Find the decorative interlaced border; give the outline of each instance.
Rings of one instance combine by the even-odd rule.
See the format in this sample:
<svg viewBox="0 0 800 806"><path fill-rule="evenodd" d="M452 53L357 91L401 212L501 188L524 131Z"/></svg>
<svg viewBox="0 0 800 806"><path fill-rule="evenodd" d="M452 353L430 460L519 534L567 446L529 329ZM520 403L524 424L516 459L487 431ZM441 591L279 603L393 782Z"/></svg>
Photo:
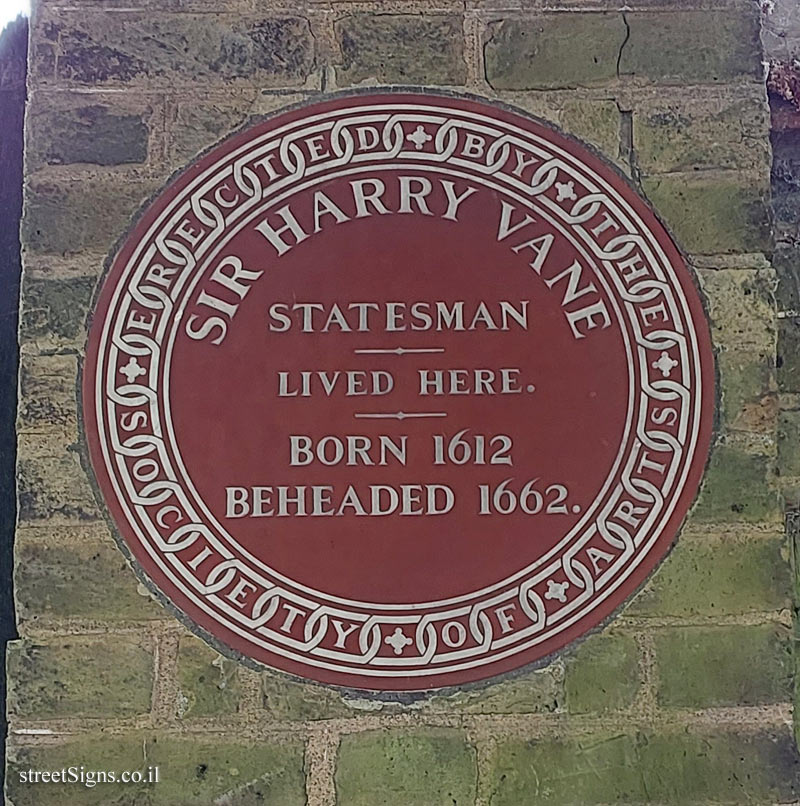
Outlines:
<svg viewBox="0 0 800 806"><path fill-rule="evenodd" d="M639 215L609 182L552 140L489 115L457 109L424 99L416 103L358 103L266 129L198 174L166 207L141 238L125 264L115 266L115 289L107 314L92 327L102 328L95 380L95 405L105 467L134 539L178 589L207 616L248 641L255 657L267 652L322 669L378 678L423 676L471 669L519 653L551 638L583 618L617 589L651 550L671 516L695 451L701 405L699 345L683 290L667 254ZM246 553L215 519L197 494L182 461L171 423L167 389L172 345L191 293L229 239L257 215L286 203L293 194L335 177L403 167L469 179L491 188L553 222L590 260L611 301L627 342L631 393L628 425L613 472L595 503L555 549L531 566L487 588L447 601L394 605L349 601L310 589L284 577ZM190 214L206 229L192 249L175 235L175 228ZM644 278L627 284L618 264L638 254L649 270ZM668 315L661 327L644 331L640 309L661 303ZM253 604L244 612L226 595L238 580L246 580ZM381 147L364 152L358 148L358 127L378 127ZM617 225L615 236L600 243L589 225L607 214ZM178 269L168 287L147 280L150 268L159 263ZM310 162L299 142L321 135L327 156ZM524 179L513 172L517 150L538 161L535 171ZM667 405L679 412L671 428L655 424L652 411ZM485 146L474 157L464 156L464 137L480 136ZM279 177L264 186L256 166L266 158ZM132 323L131 309L153 316L150 331ZM514 606L514 629L506 630L496 614ZM137 411L146 413L147 428L126 430ZM660 487L647 470L648 460L664 467ZM615 515L624 501L623 512L635 507L637 526ZM303 629L282 630L291 607L299 611L293 622Z"/></svg>

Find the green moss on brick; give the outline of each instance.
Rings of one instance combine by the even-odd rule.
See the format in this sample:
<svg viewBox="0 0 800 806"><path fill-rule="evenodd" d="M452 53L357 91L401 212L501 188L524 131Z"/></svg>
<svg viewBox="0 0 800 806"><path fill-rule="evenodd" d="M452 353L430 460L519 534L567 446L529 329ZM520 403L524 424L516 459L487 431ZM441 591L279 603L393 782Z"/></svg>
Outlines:
<svg viewBox="0 0 800 806"><path fill-rule="evenodd" d="M722 627L709 629L687 628L659 631L654 637L659 664L658 702L665 707L703 708L716 706L757 705L791 701L793 662L790 630L780 625Z"/></svg>
<svg viewBox="0 0 800 806"><path fill-rule="evenodd" d="M634 140L639 167L646 174L681 171L717 169L756 170L767 173L770 167L769 130L769 111L760 86L742 99L743 92L738 85L735 91L721 96L717 90L712 97L707 93L681 99L646 103L636 109L634 116Z"/></svg>
<svg viewBox="0 0 800 806"><path fill-rule="evenodd" d="M793 210L787 213L783 222L778 221L777 225L787 231L772 258L778 277L776 299L778 310L784 315L778 320L777 342L777 373L781 391L789 393L800 393L800 317L796 315L800 307L800 249L796 242L795 232L798 226L798 217ZM781 166L776 152L775 175L784 178L784 196L792 198L796 206L799 194L797 190L800 173L800 159L793 161L791 165ZM796 134L792 142L797 144L800 140ZM773 194L773 210L777 205ZM780 210L775 214L780 219ZM775 192L775 182L773 182L773 193Z"/></svg>
<svg viewBox="0 0 800 806"><path fill-rule="evenodd" d="M150 743L153 762L159 764L165 783L159 786L152 806L206 806L213 803L230 803L234 806L257 806L261 804L281 806L306 806L303 743L289 736L279 742L259 740L222 741L218 738L187 738L159 737Z"/></svg>
<svg viewBox="0 0 800 806"><path fill-rule="evenodd" d="M800 392L800 318L786 318L780 320L778 326L777 371L778 382L781 389L790 392Z"/></svg>
<svg viewBox="0 0 800 806"><path fill-rule="evenodd" d="M501 742L490 757L488 772L483 782L485 795L490 797L492 806L519 806L528 802L562 804L618 803L639 799L645 801L639 772L636 768L636 742L626 735L601 735L580 740L546 741L515 741Z"/></svg>
<svg viewBox="0 0 800 806"><path fill-rule="evenodd" d="M214 803L235 806L305 806L303 759L303 744L290 738L281 742L267 741L227 740L218 736L190 738L167 737L153 733L116 733L112 736L92 734L57 744L34 747L12 747L9 756L8 796L15 806L147 806L209 806ZM19 772L23 770L61 769L82 764L89 770L117 771L159 769L159 784L99 784L92 788L71 784L30 785L19 783Z"/></svg>
<svg viewBox="0 0 800 806"><path fill-rule="evenodd" d="M487 80L494 89L505 90L549 89L601 85L616 78L618 52L627 36L623 15L617 14L571 12L500 20L490 24L484 48Z"/></svg>
<svg viewBox="0 0 800 806"><path fill-rule="evenodd" d="M90 541L65 545L53 545L33 540L17 541L14 583L18 617L22 625L42 619L74 619L113 621L126 621L160 619L167 617L166 612L149 597L140 593L138 581L119 549L109 541L107 544Z"/></svg>
<svg viewBox="0 0 800 806"><path fill-rule="evenodd" d="M780 469L781 475L800 476L800 411L782 411L780 415L778 433L778 465Z"/></svg>
<svg viewBox="0 0 800 806"><path fill-rule="evenodd" d="M10 646L7 661L9 685L9 714L13 717L43 719L72 716L94 717L103 716L125 717L148 713L150 705L153 676L153 656L136 641L127 637L107 636L101 640L73 636L39 641L15 641Z"/></svg>
<svg viewBox="0 0 800 806"><path fill-rule="evenodd" d="M747 803L774 803L794 800L800 790L800 761L790 732L786 729L754 733L713 733L695 735L679 732L664 735L608 733L575 739L501 742L493 754L484 784L484 795L493 806L517 806L530 803L543 803L573 806L588 804L651 803L687 804L704 802Z"/></svg>
<svg viewBox="0 0 800 806"><path fill-rule="evenodd" d="M793 728L795 743L796 747L800 747L800 720L795 715L800 714L800 686L795 682L793 689L793 695L792 699L793 705ZM797 681L800 670L800 658L795 650L794 659L794 669L795 681Z"/></svg>
<svg viewBox="0 0 800 806"><path fill-rule="evenodd" d="M471 806L475 803L476 752L457 731L404 732L394 731L360 733L342 737L336 776L337 806Z"/></svg>
<svg viewBox="0 0 800 806"><path fill-rule="evenodd" d="M747 540L724 535L718 538L698 539L680 539L677 545L629 606L626 613L630 615L687 617L692 616L709 617L761 611L776 611L789 607L791 603L791 576L781 537Z"/></svg>
<svg viewBox="0 0 800 806"><path fill-rule="evenodd" d="M492 682L486 686L433 697L422 706L424 710L438 713L505 714L544 713L557 711L564 703L563 676L559 667L548 667L541 669L525 672L512 678Z"/></svg>
<svg viewBox="0 0 800 806"><path fill-rule="evenodd" d="M412 706L415 713L434 714L506 714L547 713L557 711L564 703L563 674L558 665L522 672L508 678L491 681L486 685L453 692L432 695ZM263 706L268 715L275 720L286 721L321 720L335 718L356 718L368 713L392 714L409 712L409 706L367 698L344 696L338 692L321 686L296 682L277 674L265 673L262 679Z"/></svg>
<svg viewBox="0 0 800 806"><path fill-rule="evenodd" d="M775 297L776 275L772 269L747 270L711 269L699 271L699 279L708 302L713 342L722 350L749 348L759 350L768 356L773 352L775 344Z"/></svg>
<svg viewBox="0 0 800 806"><path fill-rule="evenodd" d="M572 713L583 713L624 709L632 704L640 686L639 655L635 640L631 636L598 634L590 637L578 646L571 655L566 658L566 689L568 710Z"/></svg>
<svg viewBox="0 0 800 806"><path fill-rule="evenodd" d="M230 714L236 712L239 700L239 689L237 677L237 663L221 656L200 639L193 636L183 636L180 641L178 654L179 712L182 717L188 718Z"/></svg>
<svg viewBox="0 0 800 806"><path fill-rule="evenodd" d="M630 36L621 51L619 62L619 73L659 82L680 83L707 83L726 82L743 78L760 80L762 74L758 8L755 4L741 4L720 10L671 10L663 12L637 12L625 14Z"/></svg>
<svg viewBox="0 0 800 806"><path fill-rule="evenodd" d="M601 150L608 159L615 160L619 157L620 145L620 123L621 113L615 101L598 101L592 102L581 99L576 101L568 101L564 106L559 117L559 122L565 131L593 145Z"/></svg>
<svg viewBox="0 0 800 806"><path fill-rule="evenodd" d="M774 355L763 351L731 349L719 352L718 361L722 396L722 430L748 432L772 436L775 428L778 407L776 374Z"/></svg>
<svg viewBox="0 0 800 806"><path fill-rule="evenodd" d="M321 686L296 682L277 674L265 673L262 677L262 700L264 709L271 719L281 721L298 720L317 720L358 715L360 712L346 705L337 691Z"/></svg>
<svg viewBox="0 0 800 806"><path fill-rule="evenodd" d="M780 496L770 483L773 478L773 459L763 454L751 454L737 448L722 445L714 449L701 489L700 497L691 517L696 520L720 522L737 521L757 522L766 520L777 521L781 518Z"/></svg>
<svg viewBox="0 0 800 806"><path fill-rule="evenodd" d="M86 736L78 736L65 743L35 746L10 746L7 755L6 791L8 802L18 806L105 806L109 804L153 804L151 797L157 794L160 784L127 784L98 783L91 787L73 783L32 784L20 781L20 773L36 770L60 770L76 766L78 774L82 765L85 776L96 771L146 771L153 762L149 756L146 736L139 734L115 734L112 739L106 735L93 733ZM94 781L101 780L95 774Z"/></svg>
<svg viewBox="0 0 800 806"><path fill-rule="evenodd" d="M672 231L680 246L689 252L702 254L713 253L756 252L769 250L771 242L767 182L755 182L737 175L719 176L714 178L676 174L650 177L643 181L644 191L654 207Z"/></svg>
<svg viewBox="0 0 800 806"><path fill-rule="evenodd" d="M463 25L461 16L429 14L364 14L347 15L336 22L335 29L342 53L342 61L336 73L344 83L355 83L371 78L386 83L463 84L465 79L465 64L463 56Z"/></svg>

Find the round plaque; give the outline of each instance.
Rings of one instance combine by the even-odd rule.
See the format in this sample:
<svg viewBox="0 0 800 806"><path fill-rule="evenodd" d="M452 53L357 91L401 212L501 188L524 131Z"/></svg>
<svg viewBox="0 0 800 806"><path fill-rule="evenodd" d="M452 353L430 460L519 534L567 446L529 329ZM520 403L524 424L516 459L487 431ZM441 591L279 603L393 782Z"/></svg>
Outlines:
<svg viewBox="0 0 800 806"><path fill-rule="evenodd" d="M713 359L703 307L684 261L662 225L624 179L580 144L522 114L471 98L408 91L343 95L277 115L233 136L186 169L145 209L116 255L101 288L91 323L83 383L85 429L98 485L122 538L156 590L218 642L271 667L315 680L359 689L422 690L479 680L537 661L597 626L636 589L667 551L696 493L708 452L714 408Z"/></svg>

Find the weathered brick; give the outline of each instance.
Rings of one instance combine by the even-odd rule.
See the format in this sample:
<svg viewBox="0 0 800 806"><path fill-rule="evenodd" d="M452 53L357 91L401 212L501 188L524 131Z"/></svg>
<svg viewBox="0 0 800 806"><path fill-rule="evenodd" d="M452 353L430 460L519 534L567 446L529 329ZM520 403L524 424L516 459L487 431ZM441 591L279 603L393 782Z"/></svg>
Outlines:
<svg viewBox="0 0 800 806"><path fill-rule="evenodd" d="M790 410L780 412L778 435L778 465L781 475L800 476L800 411Z"/></svg>
<svg viewBox="0 0 800 806"><path fill-rule="evenodd" d="M643 180L643 188L650 201L676 237L679 245L687 251L700 254L719 253L754 252L768 250L771 243L768 204L768 190L766 184L735 174L721 174L713 177L679 174L652 176Z"/></svg>
<svg viewBox="0 0 800 806"><path fill-rule="evenodd" d="M570 713L583 713L624 709L632 704L640 687L639 655L635 641L631 636L598 634L590 637L565 658L567 707Z"/></svg>
<svg viewBox="0 0 800 806"><path fill-rule="evenodd" d="M592 102L580 100L565 103L559 117L559 122L565 131L589 143L602 151L609 160L617 160L620 152L620 136L621 114L615 101L598 101Z"/></svg>
<svg viewBox="0 0 800 806"><path fill-rule="evenodd" d="M800 243L788 242L778 242L774 251L771 256L771 262L777 276L777 283L775 293L778 310L786 313L800 311Z"/></svg>
<svg viewBox="0 0 800 806"><path fill-rule="evenodd" d="M533 17L510 18L490 23L484 48L487 80L494 89L507 90L550 89L602 85L616 78L618 53L627 36L625 23L621 14L571 12L567 14L544 14Z"/></svg>
<svg viewBox="0 0 800 806"><path fill-rule="evenodd" d="M425 711L437 713L505 714L546 713L559 710L565 701L563 673L559 666L551 666L526 672L501 681L496 681L484 687L469 689L446 695L435 696L426 701L421 707Z"/></svg>
<svg viewBox="0 0 800 806"><path fill-rule="evenodd" d="M747 77L760 81L762 77L759 12L756 4L742 4L722 10L671 10L664 12L630 12L626 14L629 37L621 51L619 59L619 71L621 75L630 75L659 82L682 83L706 83L723 82Z"/></svg>
<svg viewBox="0 0 800 806"><path fill-rule="evenodd" d="M17 641L10 643L7 665L9 683L8 710L12 718L49 719L61 717L124 717L147 713L150 707L153 678L153 655L135 640L125 636L107 636L87 638L76 636L34 641L30 640Z"/></svg>
<svg viewBox="0 0 800 806"><path fill-rule="evenodd" d="M335 28L342 54L342 63L337 69L337 77L341 83L357 83L369 78L384 83L413 83L458 85L465 82L462 18L456 15L366 14L353 14L336 21Z"/></svg>
<svg viewBox="0 0 800 806"><path fill-rule="evenodd" d="M239 690L237 676L237 664L233 661L225 658L210 648L205 642L193 636L183 636L180 640L178 658L178 673L179 693L178 712L184 718L215 716L236 713L239 701Z"/></svg>
<svg viewBox="0 0 800 806"><path fill-rule="evenodd" d="M15 806L106 806L110 804L146 804L150 806L208 806L212 803L246 806L265 804L280 806L305 806L302 744L287 738L280 742L235 740L226 742L217 735L205 738L171 737L149 732L108 735L91 734L57 744L12 747L9 755L8 796ZM22 784L19 779L19 771L60 769L82 765L89 771L100 770L114 771L159 769L158 783L129 784L100 783L93 787L70 784Z"/></svg>
<svg viewBox="0 0 800 806"><path fill-rule="evenodd" d="M100 520L101 516L86 475L81 465L76 446L63 443L53 439L34 434L19 435L18 444L17 483L18 497L18 516L21 523L28 521L51 521L55 523L76 523Z"/></svg>
<svg viewBox="0 0 800 806"><path fill-rule="evenodd" d="M722 627L709 629L687 628L660 631L655 634L656 653L659 660L658 702L661 706L696 708L743 705L748 706L790 701L792 692L793 662L790 630L780 625Z"/></svg>
<svg viewBox="0 0 800 806"><path fill-rule="evenodd" d="M52 429L62 430L77 440L77 358L73 355L23 355L20 359L18 411L17 429L19 433Z"/></svg>
<svg viewBox="0 0 800 806"><path fill-rule="evenodd" d="M170 164L176 168L183 168L186 163L244 125L249 117L259 117L308 99L308 94L282 92L273 94L251 90L246 90L219 96L210 96L205 93L178 102L170 112L168 128L168 148Z"/></svg>
<svg viewBox="0 0 800 806"><path fill-rule="evenodd" d="M22 298L20 320L20 341L23 348L28 347L28 342L38 350L51 352L60 351L75 353L82 350L86 337L85 323L97 281L96 277L79 277L57 280L24 278L22 285Z"/></svg>
<svg viewBox="0 0 800 806"><path fill-rule="evenodd" d="M638 165L644 174L678 171L717 169L753 170L768 172L771 158L768 139L769 125L769 110L761 88L756 93L746 93L744 98L738 87L736 94L702 94L698 97L688 97L675 100L648 102L636 108L634 115L634 138Z"/></svg>
<svg viewBox="0 0 800 806"><path fill-rule="evenodd" d="M726 349L719 352L717 358L721 388L721 415L722 429L727 432L747 432L772 436L776 425L778 405L775 359L771 352L749 349Z"/></svg>
<svg viewBox="0 0 800 806"><path fill-rule="evenodd" d="M676 546L624 612L630 616L712 617L760 611L777 611L790 607L792 582L782 538L738 539L731 535L724 535L716 538L698 539L681 538Z"/></svg>
<svg viewBox="0 0 800 806"><path fill-rule="evenodd" d="M786 525L787 541L790 556L794 558L795 568L796 566L796 558L800 556L800 508L795 508L795 510L787 512ZM800 574L793 573L793 582L794 602L800 601ZM796 670L800 670L800 654L796 650L795 655ZM797 640L797 623L795 620L795 643ZM796 691L795 694L796 699L800 696L800 692Z"/></svg>
<svg viewBox="0 0 800 806"><path fill-rule="evenodd" d="M308 20L299 16L253 17L219 14L168 14L121 11L113 14L85 11L80 13L61 12L57 19L46 22L58 36L60 52L55 69L56 80L97 86L139 83L165 85L241 81L267 86L304 83L314 66L313 39ZM34 75L35 80L47 81L50 77L49 63L44 63Z"/></svg>
<svg viewBox="0 0 800 806"><path fill-rule="evenodd" d="M279 742L262 740L223 742L216 736L204 738L188 739L169 737L159 738L152 743L152 763L159 765L165 783L158 786L152 801L153 806L207 806L212 803L227 804L234 806L257 806L261 804L274 804L278 806L306 806L302 743L292 737L285 737Z"/></svg>
<svg viewBox="0 0 800 806"><path fill-rule="evenodd" d="M139 802L152 803L149 797L158 794L161 784L140 784L102 783L96 771L146 771L153 763L150 754L152 747L141 734L115 735L111 741L107 735L95 734L75 737L66 743L35 746L10 746L7 756L6 793L8 801L16 806L103 806L110 803L135 803ZM32 783L20 780L20 774L33 770L60 770L75 767L79 773L83 764L85 779L95 781L94 786L71 783ZM159 775L160 780L164 780L164 770Z"/></svg>
<svg viewBox="0 0 800 806"><path fill-rule="evenodd" d="M139 583L119 549L111 543L101 543L93 540L65 545L17 539L14 581L18 617L22 630L32 623L43 620L76 619L107 622L148 620L169 618L166 612L149 596L140 593Z"/></svg>
<svg viewBox="0 0 800 806"><path fill-rule="evenodd" d="M782 500L787 511L794 511L800 508L800 484L797 477L785 477L780 480L780 485Z"/></svg>
<svg viewBox="0 0 800 806"><path fill-rule="evenodd" d="M778 342L776 363L778 384L781 390L795 392L800 391L800 317L782 318L778 324Z"/></svg>
<svg viewBox="0 0 800 806"><path fill-rule="evenodd" d="M699 271L699 279L708 302L713 342L718 346L756 349L768 354L775 348L775 304L774 291L777 277L772 269L750 271L718 269Z"/></svg>
<svg viewBox="0 0 800 806"><path fill-rule="evenodd" d="M697 735L680 732L662 735L610 733L572 739L502 742L494 751L484 786L493 806L517 806L531 801L531 793L535 793L536 803L571 804L648 803L692 804L709 802L742 803L771 803L793 801L800 790L800 760L789 729L776 729L755 733L710 733Z"/></svg>
<svg viewBox="0 0 800 806"><path fill-rule="evenodd" d="M183 164L240 126L246 118L251 101L247 103L241 99L235 98L231 100L216 99L212 101L198 99L179 103L173 111L169 131L169 145L170 159L175 166Z"/></svg>
<svg viewBox="0 0 800 806"><path fill-rule="evenodd" d="M57 254L72 253L87 249L108 251L129 227L133 215L157 188L151 183L104 178L61 183L47 182L30 182L26 188L25 205L21 231L23 246L30 251ZM97 266L98 274L102 267Z"/></svg>
<svg viewBox="0 0 800 806"><path fill-rule="evenodd" d="M44 80L51 79L55 76L55 68L57 56L58 31L52 23L44 23L37 28L35 32L31 31L29 38L29 75L38 77Z"/></svg>
<svg viewBox="0 0 800 806"><path fill-rule="evenodd" d="M563 96L559 93L519 92L511 91L495 93L499 100L527 112L531 115L559 126L562 109L566 106Z"/></svg>
<svg viewBox="0 0 800 806"><path fill-rule="evenodd" d="M476 753L460 733L453 731L430 731L407 733L390 731L361 733L345 736L341 740L336 777L337 806L417 806L471 806L475 800Z"/></svg>
<svg viewBox="0 0 800 806"><path fill-rule="evenodd" d="M563 673L559 665L514 674L511 678L493 681L488 685L430 696L412 705L415 712L435 714L503 714L544 713L558 711L564 700ZM347 717L355 718L367 713L408 713L408 706L390 701L344 695L330 689L311 684L297 683L277 674L265 673L262 679L263 707L271 718L282 721L293 720L318 720Z"/></svg>
<svg viewBox="0 0 800 806"><path fill-rule="evenodd" d="M281 675L270 673L263 673L261 687L262 704L268 716L274 720L283 721L296 720L300 721L315 720L356 716L363 712L346 704L337 691L317 685L295 682Z"/></svg>
<svg viewBox="0 0 800 806"><path fill-rule="evenodd" d="M794 241L779 244L772 257L778 280L776 291L776 299L778 310L784 315L778 320L777 373L780 389L785 392L800 392L800 318L797 314L800 310L800 250ZM797 195L795 190L789 194Z"/></svg>
<svg viewBox="0 0 800 806"><path fill-rule="evenodd" d="M776 0L775 5L770 7L769 13L764 16L762 36L766 56L772 59L789 61L796 53L800 52L800 28L797 24L796 5L792 0Z"/></svg>
<svg viewBox="0 0 800 806"><path fill-rule="evenodd" d="M781 510L779 496L773 485L774 479L774 459L766 454L750 453L732 446L720 445L713 450L695 507L691 517L697 521L736 522L781 521Z"/></svg>
<svg viewBox="0 0 800 806"><path fill-rule="evenodd" d="M62 94L34 93L28 105L26 135L26 165L29 172L45 165L61 165L81 163L106 166L145 163L148 154L149 122L153 108L140 103L89 102L85 96L63 98Z"/></svg>
<svg viewBox="0 0 800 806"><path fill-rule="evenodd" d="M790 129L785 131L773 131L771 137L773 156L771 183L773 212L777 239L797 243L800 233L800 168L800 129Z"/></svg>

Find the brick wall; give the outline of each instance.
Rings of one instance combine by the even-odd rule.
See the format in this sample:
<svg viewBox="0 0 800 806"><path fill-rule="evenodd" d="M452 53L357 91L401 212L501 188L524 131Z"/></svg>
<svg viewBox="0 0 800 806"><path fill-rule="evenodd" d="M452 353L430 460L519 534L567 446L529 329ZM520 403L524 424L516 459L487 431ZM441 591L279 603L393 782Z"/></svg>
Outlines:
<svg viewBox="0 0 800 806"><path fill-rule="evenodd" d="M800 464L798 449L800 434L800 364L795 356L800 342L800 242L798 195L800 184L800 100L796 92L800 75L800 17L788 0L779 0L768 11L762 36L766 59L769 63L773 130L771 138L773 151L772 194L774 236L774 250L772 260L777 276L776 300L778 309L777 374L780 407L778 433L778 475L787 508L787 530L796 581L800 576L797 565L798 549L800 545ZM795 734L800 735L796 719ZM795 684L797 704L797 678Z"/></svg>
<svg viewBox="0 0 800 806"><path fill-rule="evenodd" d="M800 801L800 764L793 735L793 578L781 496L800 492L800 335L778 316L769 198L771 152L757 5L743 0L639 0L625 7L611 0L384 2L278 2L190 0L69 0L39 0L32 23L27 129L19 425L19 506L15 590L21 639L12 645L9 658L11 736L7 797L15 806L107 803L350 806L520 806L531 803L790 803ZM115 545L82 466L75 390L89 302L106 256L139 206L188 160L252 117L332 89L379 84L446 86L500 99L547 119L594 146L628 175L659 212L689 256L707 300L721 387L718 434L701 496L670 556L625 610L601 631L545 666L484 686L405 705L357 697L254 670L219 656L148 597ZM159 764L162 783L137 789L19 784L19 769L59 768L73 764L119 770ZM781 310L800 310L797 285L781 284Z"/></svg>

